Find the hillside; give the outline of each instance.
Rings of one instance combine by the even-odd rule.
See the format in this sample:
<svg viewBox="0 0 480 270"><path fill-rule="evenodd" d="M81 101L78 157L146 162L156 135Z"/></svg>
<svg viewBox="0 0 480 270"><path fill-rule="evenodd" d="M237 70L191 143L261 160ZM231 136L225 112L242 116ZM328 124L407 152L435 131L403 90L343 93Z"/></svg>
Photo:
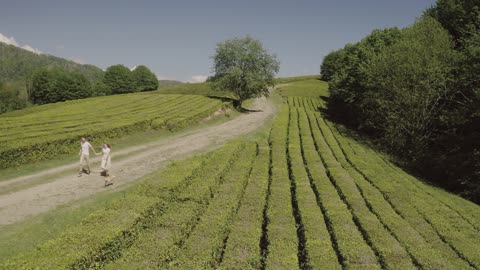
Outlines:
<svg viewBox="0 0 480 270"><path fill-rule="evenodd" d="M175 80L159 80L159 87L166 86L171 86L183 84L183 82Z"/></svg>
<svg viewBox="0 0 480 270"><path fill-rule="evenodd" d="M24 80L36 70L40 68L50 67L51 68L56 67L71 71L78 71L84 75L92 82L99 81L103 75L103 71L98 67L91 65L84 65L76 63L72 61L46 54L38 54L10 45L0 42L0 81L20 81Z"/></svg>
<svg viewBox="0 0 480 270"><path fill-rule="evenodd" d="M174 163L164 170L149 175L143 183L125 192L122 196L68 229L63 234L7 260L0 268L5 269L23 268L28 269L236 269L476 269L480 268L479 247L480 206L426 184L405 172L371 149L346 135L343 128L325 118L318 110L325 107L324 98L328 96L324 82L312 79L283 86L276 117L270 129L244 138L238 139L211 153Z"/></svg>

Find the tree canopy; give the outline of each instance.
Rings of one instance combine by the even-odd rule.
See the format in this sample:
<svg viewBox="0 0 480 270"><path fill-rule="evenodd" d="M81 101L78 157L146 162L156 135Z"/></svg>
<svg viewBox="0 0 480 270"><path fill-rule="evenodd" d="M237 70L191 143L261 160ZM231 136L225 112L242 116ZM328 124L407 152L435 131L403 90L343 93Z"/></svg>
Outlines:
<svg viewBox="0 0 480 270"><path fill-rule="evenodd" d="M107 68L103 81L103 82L110 90L112 94L118 94L129 93L134 92L135 88L135 82L133 78L132 73L126 66L118 64L120 65L114 65Z"/></svg>
<svg viewBox="0 0 480 270"><path fill-rule="evenodd" d="M149 91L156 90L159 86L159 82L155 74L147 67L143 65L140 65L135 68L132 72L132 76L135 84L135 90L140 92L143 91Z"/></svg>
<svg viewBox="0 0 480 270"><path fill-rule="evenodd" d="M436 4L429 9L412 25L404 29L394 28L374 31L368 36L357 43L351 44L326 56L321 66L321 77L329 82L330 97L328 104L328 113L334 118L370 137L377 145L391 154L400 162L428 178L475 201L480 202L480 78L480 6L480 0L438 0Z"/></svg>
<svg viewBox="0 0 480 270"><path fill-rule="evenodd" d="M213 88L219 90L232 92L237 99L236 106L241 108L242 102L247 99L257 97L269 95L269 87L273 87L275 74L279 71L279 62L275 55L269 54L260 41L248 36L244 38L236 38L224 41L218 44L213 58L214 61L213 70L215 74L212 78L213 82Z"/></svg>
<svg viewBox="0 0 480 270"><path fill-rule="evenodd" d="M20 109L25 107L27 103L27 97L25 96L26 90L25 92L26 84L22 81L18 81L14 82L0 82L0 113L8 112L9 111Z"/></svg>

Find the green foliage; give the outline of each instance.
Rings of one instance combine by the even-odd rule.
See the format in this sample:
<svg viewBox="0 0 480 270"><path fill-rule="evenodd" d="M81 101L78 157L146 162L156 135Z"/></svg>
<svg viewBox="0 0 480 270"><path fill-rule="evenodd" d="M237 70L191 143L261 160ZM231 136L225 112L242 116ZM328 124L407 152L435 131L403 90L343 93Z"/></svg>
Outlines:
<svg viewBox="0 0 480 270"><path fill-rule="evenodd" d="M359 104L365 128L381 136L383 144L402 156L415 160L419 154L424 153L432 131L432 126L446 100L450 99L454 93L454 89L449 88L452 77L453 65L456 59L451 40L446 31L433 19L426 18L419 21L411 27L404 30L400 39L394 44L372 58L370 63L366 70L368 81L362 102ZM409 145L409 149L405 149L404 145Z"/></svg>
<svg viewBox="0 0 480 270"><path fill-rule="evenodd" d="M42 69L35 72L32 76L32 82L31 99L34 104L43 104L69 100L85 98L92 95L91 83L81 73L75 72L70 72L60 69L55 68L50 70L46 69Z"/></svg>
<svg viewBox="0 0 480 270"><path fill-rule="evenodd" d="M342 59L344 59L345 55L345 50L339 50L337 51L333 51L324 57L321 65L320 70L321 79L325 81L331 81L333 76L336 72L342 68Z"/></svg>
<svg viewBox="0 0 480 270"><path fill-rule="evenodd" d="M269 54L260 41L248 36L244 38L236 38L222 42L217 45L216 51L213 57L214 63L213 69L215 73L213 81L213 88L223 91L231 91L238 100L237 106L241 107L241 103L247 99L263 96L268 96L270 87L274 85L274 77L279 69L279 63L274 55Z"/></svg>
<svg viewBox="0 0 480 270"><path fill-rule="evenodd" d="M103 83L109 88L112 94L118 94L131 93L135 91L135 81L133 77L132 72L128 68L123 65L114 65L107 68L105 75L103 79Z"/></svg>
<svg viewBox="0 0 480 270"><path fill-rule="evenodd" d="M25 87L26 89L25 83L21 81L17 82L6 82L4 83L0 82L0 114L3 113L24 108L28 105Z"/></svg>
<svg viewBox="0 0 480 270"><path fill-rule="evenodd" d="M144 65L140 65L135 68L132 72L132 77L134 81L135 85L135 90L140 92L145 91L149 91L156 90L159 86L159 82L155 74L149 69L145 66Z"/></svg>
<svg viewBox="0 0 480 270"><path fill-rule="evenodd" d="M93 87L93 92L95 96L103 96L110 95L112 94L111 89L102 81L98 81Z"/></svg>
<svg viewBox="0 0 480 270"><path fill-rule="evenodd" d="M450 87L458 92L443 110L437 124L436 130L438 130L437 138L431 143L430 155L436 157L432 159L425 159L419 166L432 169L427 174L433 179L442 179L443 185L462 193L480 203L480 183L478 175L480 175L480 160L478 156L480 145L480 101L479 97L480 79L478 75L480 71L480 1L476 0L467 1L449 0L439 0L433 7L426 11L424 15L434 17L452 36L459 55L453 74L454 80Z"/></svg>
<svg viewBox="0 0 480 270"><path fill-rule="evenodd" d="M477 202L480 194L480 161L478 157L480 146L480 115L479 111L480 67L480 1L439 0L434 6L426 11L423 17L406 29L389 31L382 34L376 30L371 35L359 42L332 53L325 58L322 64L322 76L329 81L330 96L328 110L332 117L372 137L384 149L395 155L400 161L432 180Z"/></svg>
<svg viewBox="0 0 480 270"><path fill-rule="evenodd" d="M399 39L400 35L400 30L396 28L375 30L368 36L358 43L354 44L348 44L339 52L333 52L336 58L334 69L327 72L335 72L326 76L329 81L329 88L331 95L332 108L336 110L355 125L360 125L361 111L360 105L363 101L365 91L368 77L366 72L366 68L371 61L372 57L382 51L382 49L389 46ZM327 56L326 59L332 58Z"/></svg>
<svg viewBox="0 0 480 270"><path fill-rule="evenodd" d="M437 0L436 4L427 10L425 11L425 15L433 17L450 33L454 40L457 48L463 48L470 39L478 35L480 30L480 0Z"/></svg>

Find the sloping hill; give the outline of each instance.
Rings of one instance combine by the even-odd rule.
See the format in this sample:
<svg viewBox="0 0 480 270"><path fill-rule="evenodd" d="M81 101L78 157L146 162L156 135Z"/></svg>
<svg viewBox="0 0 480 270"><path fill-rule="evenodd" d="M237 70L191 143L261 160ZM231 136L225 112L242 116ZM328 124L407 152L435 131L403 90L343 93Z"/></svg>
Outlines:
<svg viewBox="0 0 480 270"><path fill-rule="evenodd" d="M84 65L76 63L72 61L46 54L37 54L18 47L0 42L0 81L19 81L24 80L37 69L46 67L50 68L57 67L70 71L78 71L87 77L90 81L94 82L100 80L103 75L103 71L98 67L91 65Z"/></svg>

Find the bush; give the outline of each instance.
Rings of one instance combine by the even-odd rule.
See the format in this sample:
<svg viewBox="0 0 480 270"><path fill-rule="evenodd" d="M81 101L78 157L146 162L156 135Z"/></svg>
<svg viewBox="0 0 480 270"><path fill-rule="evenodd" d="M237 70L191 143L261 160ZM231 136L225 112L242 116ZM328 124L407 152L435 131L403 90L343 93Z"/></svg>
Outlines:
<svg viewBox="0 0 480 270"><path fill-rule="evenodd" d="M8 82L4 83L0 82L0 113L21 109L27 106L26 96L25 84L21 82Z"/></svg>
<svg viewBox="0 0 480 270"><path fill-rule="evenodd" d="M114 65L107 68L103 81L103 82L110 90L112 94L117 94L130 93L135 91L135 85L132 73L128 68L123 65Z"/></svg>
<svg viewBox="0 0 480 270"><path fill-rule="evenodd" d="M140 92L141 91L150 91L155 90L158 88L159 84L158 80L155 74L149 69L145 66L141 65L137 67L132 71L132 75L135 85L135 90Z"/></svg>

